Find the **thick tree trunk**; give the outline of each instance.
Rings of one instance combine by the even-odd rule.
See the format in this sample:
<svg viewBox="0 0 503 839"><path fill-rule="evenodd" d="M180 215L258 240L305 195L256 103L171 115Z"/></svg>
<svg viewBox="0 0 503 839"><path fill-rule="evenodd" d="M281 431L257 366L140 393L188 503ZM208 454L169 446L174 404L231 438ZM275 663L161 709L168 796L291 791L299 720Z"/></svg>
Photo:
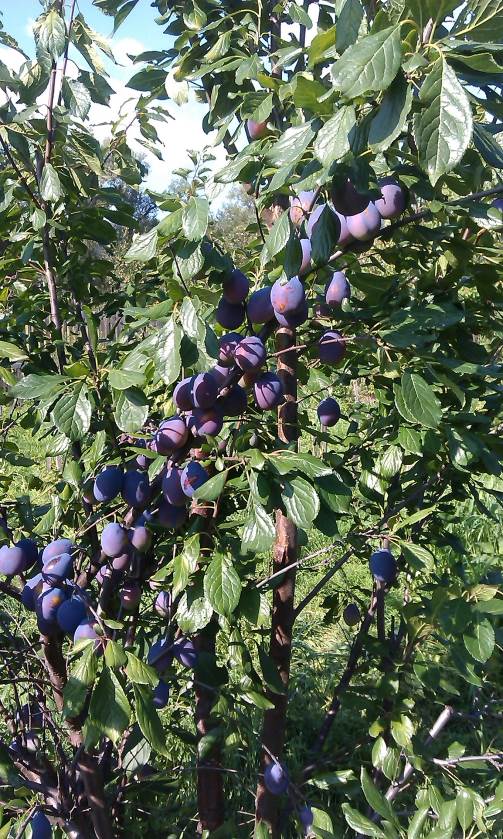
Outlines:
<svg viewBox="0 0 503 839"><path fill-rule="evenodd" d="M293 623L296 568L290 568L285 574L281 583L274 591L270 649L270 656L276 665L284 688L284 694L278 694L268 691L268 698L275 706L264 713L261 763L262 773L267 765L272 761L271 754L279 760L282 755L285 741ZM285 393L285 401L278 411L278 436L285 445L298 439L296 353L293 349L278 356L278 372L282 379ZM297 528L279 509L276 514L276 537L273 562L273 573L296 562L298 553L297 538ZM274 839L279 838L278 811L278 797L270 794L266 789L261 775L258 783L256 801L256 821L266 824ZM277 351L280 352L296 345L295 331L287 328L277 330Z"/></svg>

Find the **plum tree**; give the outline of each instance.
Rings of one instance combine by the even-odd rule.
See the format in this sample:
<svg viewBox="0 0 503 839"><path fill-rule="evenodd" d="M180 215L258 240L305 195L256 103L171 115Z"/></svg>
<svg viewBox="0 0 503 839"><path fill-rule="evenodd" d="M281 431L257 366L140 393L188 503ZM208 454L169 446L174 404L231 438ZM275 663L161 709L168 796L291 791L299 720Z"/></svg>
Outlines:
<svg viewBox="0 0 503 839"><path fill-rule="evenodd" d="M257 336L249 336L241 340L235 352L235 360L237 365L245 372L257 371L265 363L266 355L266 350L263 341Z"/></svg>
<svg viewBox="0 0 503 839"><path fill-rule="evenodd" d="M283 401L284 395L284 390L282 382L277 374L270 372L266 372L259 377L254 385L254 395L257 406L261 410L271 410L278 406Z"/></svg>
<svg viewBox="0 0 503 839"><path fill-rule="evenodd" d="M103 551L108 557L113 558L117 557L123 553L128 543L128 533L126 529L118 523L112 522L105 526L101 535L101 546Z"/></svg>
<svg viewBox="0 0 503 839"><path fill-rule="evenodd" d="M347 217L347 227L349 232L354 239L365 242L374 238L379 232L381 228L381 216L375 204L370 201L365 208L359 213Z"/></svg>
<svg viewBox="0 0 503 839"><path fill-rule="evenodd" d="M274 309L271 300L271 286L264 286L251 294L248 300L247 307L247 316L252 324L263 324L271 320L274 316Z"/></svg>
<svg viewBox="0 0 503 839"><path fill-rule="evenodd" d="M322 426L329 427L336 425L340 418L341 414L340 406L336 399L332 397L327 397L319 403L317 410L317 415Z"/></svg>
<svg viewBox="0 0 503 839"><path fill-rule="evenodd" d="M150 485L148 476L144 472L140 472L135 470L130 470L125 473L122 488L122 495L127 504L132 507L141 508L145 507L149 503L150 497Z"/></svg>
<svg viewBox="0 0 503 839"><path fill-rule="evenodd" d="M305 299L305 293L303 284L298 277L295 276L286 281L281 279L276 281L272 287L271 292L271 302L275 311L281 314L287 314L298 309Z"/></svg>
<svg viewBox="0 0 503 839"><path fill-rule="evenodd" d="M382 197L378 199L374 202L376 207L382 218L387 219L395 219L403 213L407 205L407 192L397 179L392 176L378 180L378 183Z"/></svg>
<svg viewBox="0 0 503 839"><path fill-rule="evenodd" d="M336 271L333 275L326 287L325 298L327 305L332 306L338 306L342 304L343 300L351 298L351 289L346 276L343 271Z"/></svg>
<svg viewBox="0 0 503 839"><path fill-rule="evenodd" d="M96 501L103 503L112 501L121 491L123 479L123 472L120 466L109 465L104 468L102 472L97 475L94 484L93 491Z"/></svg>
<svg viewBox="0 0 503 839"><path fill-rule="evenodd" d="M231 330L237 329L242 324L245 319L246 313L246 308L243 303L237 304L229 303L225 298L221 298L216 310L215 317L217 321L223 328Z"/></svg>
<svg viewBox="0 0 503 839"><path fill-rule="evenodd" d="M289 777L285 766L278 762L272 762L267 765L264 770L264 783L269 792L274 795L282 795L287 791L289 784Z"/></svg>
<svg viewBox="0 0 503 839"><path fill-rule="evenodd" d="M389 549L381 549L372 553L369 562L370 570L373 576L377 581L389 584L395 580L397 573L397 564L393 555Z"/></svg>
<svg viewBox="0 0 503 839"><path fill-rule="evenodd" d="M240 304L244 302L248 295L250 284L248 278L243 272L238 269L234 269L228 276L224 278L223 285L223 296L226 301L231 304Z"/></svg>
<svg viewBox="0 0 503 839"><path fill-rule="evenodd" d="M321 337L318 343L319 353L320 360L327 364L336 364L340 362L344 356L346 351L346 344L341 333L335 330L327 330Z"/></svg>

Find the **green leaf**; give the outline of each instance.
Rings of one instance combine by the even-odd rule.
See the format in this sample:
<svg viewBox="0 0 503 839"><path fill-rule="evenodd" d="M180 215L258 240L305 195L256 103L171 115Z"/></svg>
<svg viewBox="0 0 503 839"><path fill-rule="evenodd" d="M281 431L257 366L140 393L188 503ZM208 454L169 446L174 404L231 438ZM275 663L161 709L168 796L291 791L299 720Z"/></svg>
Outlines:
<svg viewBox="0 0 503 839"><path fill-rule="evenodd" d="M25 351L21 349L14 344L9 342L0 340L0 359L6 358L10 361L20 361L29 358Z"/></svg>
<svg viewBox="0 0 503 839"><path fill-rule="evenodd" d="M466 832L472 824L474 817L474 803L472 795L470 791L465 789L460 789L457 794L456 799L456 815L459 823L463 831Z"/></svg>
<svg viewBox="0 0 503 839"><path fill-rule="evenodd" d="M375 785L371 779L366 769L362 766L361 771L361 783L363 792L368 803L373 810L384 818L396 824L397 821L392 808L388 801Z"/></svg>
<svg viewBox="0 0 503 839"><path fill-rule="evenodd" d="M127 660L126 654L121 644L111 639L108 639L105 650L105 661L108 667L112 669L117 669L126 664Z"/></svg>
<svg viewBox="0 0 503 839"><path fill-rule="evenodd" d="M188 633L192 633L204 628L209 622L213 615L213 608L204 594L200 585L196 585L184 592L179 602L176 615L178 624L182 631Z"/></svg>
<svg viewBox="0 0 503 839"><path fill-rule="evenodd" d="M305 124L288 128L282 135L280 139L274 144L267 154L269 162L278 167L294 164L300 159L314 137L315 132L311 123L305 123Z"/></svg>
<svg viewBox="0 0 503 839"><path fill-rule="evenodd" d="M314 486L301 477L296 477L291 480L286 482L281 494L283 503L288 517L292 521L299 527L306 530L310 529L320 510L320 504L318 495Z"/></svg>
<svg viewBox="0 0 503 839"><path fill-rule="evenodd" d="M72 116L76 116L83 120L87 117L91 106L91 97L87 88L82 82L65 78L63 84L63 96L65 104Z"/></svg>
<svg viewBox="0 0 503 839"><path fill-rule="evenodd" d="M423 827L428 817L429 807L427 806L418 809L409 823L407 835L407 839L419 839L422 835Z"/></svg>
<svg viewBox="0 0 503 839"><path fill-rule="evenodd" d="M222 493L225 486L229 470L225 470L213 476L194 492L195 499L206 501L213 501L219 498Z"/></svg>
<svg viewBox="0 0 503 839"><path fill-rule="evenodd" d="M276 471L281 475L286 475L293 471L299 471L311 478L315 478L331 474L332 468L326 464L320 459L305 452L300 453L286 449L264 455Z"/></svg>
<svg viewBox="0 0 503 839"><path fill-rule="evenodd" d="M341 158L349 151L350 145L350 132L355 128L356 118L354 107L350 105L341 105L334 115L323 126L318 133L314 145L314 151L316 156L325 167L330 167L333 162Z"/></svg>
<svg viewBox="0 0 503 839"><path fill-rule="evenodd" d="M368 139L369 145L374 152L379 152L388 149L394 141L406 127L407 120L412 104L412 87L403 76L399 74L384 95L377 112L370 124Z"/></svg>
<svg viewBox="0 0 503 839"><path fill-rule="evenodd" d="M486 129L479 123L475 122L473 128L473 135L474 145L488 164L494 168L503 169L503 149L501 143Z"/></svg>
<svg viewBox="0 0 503 839"><path fill-rule="evenodd" d="M147 741L157 753L167 755L165 737L162 725L157 712L154 707L152 701L151 691L142 685L134 684L133 686L135 701L134 706L136 718L141 731Z"/></svg>
<svg viewBox="0 0 503 839"><path fill-rule="evenodd" d="M131 652L126 650L127 663L126 674L128 678L133 684L148 685L155 687L159 680L158 672L152 667L144 662Z"/></svg>
<svg viewBox="0 0 503 839"><path fill-rule="evenodd" d="M420 100L426 107L415 118L414 129L420 164L427 173L432 184L435 185L441 176L452 170L461 159L471 140L473 119L469 100L454 71L442 57L436 61L421 87Z"/></svg>
<svg viewBox="0 0 503 839"><path fill-rule="evenodd" d="M230 617L239 602L242 585L238 574L231 560L228 556L217 554L212 560L207 568L204 578L204 592L208 601L216 612L225 617Z"/></svg>
<svg viewBox="0 0 503 839"><path fill-rule="evenodd" d="M333 823L329 814L317 807L312 807L313 819L312 831L320 839L336 839L333 833Z"/></svg>
<svg viewBox="0 0 503 839"><path fill-rule="evenodd" d="M410 718L404 714L398 714L391 719L391 733L396 743L405 748L409 745L414 732L414 726Z"/></svg>
<svg viewBox="0 0 503 839"><path fill-rule="evenodd" d="M180 231L182 224L182 216L183 212L181 208L170 213L161 220L157 226L158 235L170 238Z"/></svg>
<svg viewBox="0 0 503 839"><path fill-rule="evenodd" d="M335 57L336 53L336 27L333 26L328 29L317 34L313 39L308 50L308 63L310 68L331 58Z"/></svg>
<svg viewBox="0 0 503 839"><path fill-rule="evenodd" d="M207 230L209 213L209 205L206 199L195 197L191 197L182 212L182 225L185 236L191 241L198 241L202 239Z"/></svg>
<svg viewBox="0 0 503 839"><path fill-rule="evenodd" d="M465 647L473 658L478 661L484 663L488 660L494 651L495 643L495 634L491 622L485 618L475 623L468 633L463 634Z"/></svg>
<svg viewBox="0 0 503 839"><path fill-rule="evenodd" d="M241 544L241 549L243 553L261 553L267 551L271 546L274 540L275 534L275 529L274 524L271 518L267 513L263 506L258 503L254 503L251 507L248 519L242 531Z"/></svg>
<svg viewBox="0 0 503 839"><path fill-rule="evenodd" d="M258 651L261 670L265 684L275 693L282 694L286 691L282 681L276 664L265 651L262 646L258 645Z"/></svg>
<svg viewBox="0 0 503 839"><path fill-rule="evenodd" d="M89 711L89 717L93 732L98 732L116 743L128 726L131 710L127 697L118 679L110 668L105 667L93 691Z"/></svg>
<svg viewBox="0 0 503 839"><path fill-rule="evenodd" d="M342 808L347 824L360 835L375 837L375 839L386 839L386 836L379 826L375 824L355 809L351 808L349 804L343 802Z"/></svg>
<svg viewBox="0 0 503 839"><path fill-rule="evenodd" d="M80 440L88 431L90 426L92 411L88 389L84 382L76 385L72 391L63 395L58 401L54 407L52 414L53 421L59 431L72 441Z"/></svg>
<svg viewBox="0 0 503 839"><path fill-rule="evenodd" d="M435 564L435 558L431 552L421 545L400 541L399 543L405 560L408 564L417 571L433 571Z"/></svg>
<svg viewBox="0 0 503 839"><path fill-rule="evenodd" d="M499 615L503 614L503 599L497 598L492 598L494 599L479 602L474 605L474 608L477 612L485 614L492 614Z"/></svg>
<svg viewBox="0 0 503 839"><path fill-rule="evenodd" d="M44 201L53 202L58 200L62 196L62 191L59 177L52 164L46 163L44 166L40 182L40 193L41 197Z"/></svg>
<svg viewBox="0 0 503 839"><path fill-rule="evenodd" d="M116 390L125 390L132 386L143 386L145 383L145 374L139 370L125 367L111 370L108 372L109 382L111 387Z"/></svg>
<svg viewBox="0 0 503 839"><path fill-rule="evenodd" d="M345 51L341 58L335 62L332 70L335 87L347 97L354 98L368 92L387 89L397 74L400 66L402 51L399 27L390 27L373 34L366 36Z"/></svg>
<svg viewBox="0 0 503 839"><path fill-rule="evenodd" d="M127 433L135 433L141 430L145 423L148 416L149 404L143 392L137 388L133 387L120 391L115 406L114 417L119 429Z"/></svg>
<svg viewBox="0 0 503 839"><path fill-rule="evenodd" d="M379 475L386 480L390 480L394 476L399 473L402 466L403 459L403 455L400 447L392 445L384 452L380 455L376 463L376 470Z"/></svg>
<svg viewBox="0 0 503 839"><path fill-rule="evenodd" d="M337 19L336 32L336 47L338 52L341 53L356 42L361 31L365 24L365 12L360 0L345 0Z"/></svg>
<svg viewBox="0 0 503 839"><path fill-rule="evenodd" d="M395 385L394 390L396 408L403 417L410 422L416 422L427 428L436 429L442 417L441 406L432 388L420 375L406 370L402 375L400 387Z"/></svg>
<svg viewBox="0 0 503 839"><path fill-rule="evenodd" d="M187 539L184 543L183 549L175 558L173 562L173 581L172 592L174 598L185 589L190 577L197 570L197 564L200 554L200 544L199 535L195 534Z"/></svg>
<svg viewBox="0 0 503 839"><path fill-rule="evenodd" d="M66 32L64 20L54 8L43 17L35 32L38 34L38 41L41 47L56 61L63 52L65 48L66 38Z"/></svg>
<svg viewBox="0 0 503 839"><path fill-rule="evenodd" d="M289 240L290 234L290 228L289 213L283 212L273 225L266 238L263 251L266 261L273 258L277 254L285 248Z"/></svg>
<svg viewBox="0 0 503 839"><path fill-rule="evenodd" d="M157 244L157 228L155 227L148 232L135 236L131 246L123 258L129 262L134 261L147 262L155 256Z"/></svg>

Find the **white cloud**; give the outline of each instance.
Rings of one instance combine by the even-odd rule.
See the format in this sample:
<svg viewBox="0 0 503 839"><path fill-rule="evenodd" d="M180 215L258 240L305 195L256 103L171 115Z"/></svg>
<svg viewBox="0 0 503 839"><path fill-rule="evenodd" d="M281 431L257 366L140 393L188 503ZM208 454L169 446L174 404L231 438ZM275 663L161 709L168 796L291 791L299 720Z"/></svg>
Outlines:
<svg viewBox="0 0 503 839"><path fill-rule="evenodd" d="M131 37L123 37L109 42L116 61L121 65L128 68L133 67L133 63L129 57L129 55L137 55L145 51L146 47L141 41Z"/></svg>
<svg viewBox="0 0 503 839"><path fill-rule="evenodd" d="M21 66L26 60L23 55L16 50L9 47L2 47L0 49L0 60L10 69L18 72Z"/></svg>
<svg viewBox="0 0 503 839"><path fill-rule="evenodd" d="M30 17L27 22L25 26L25 33L30 37L34 36L33 35L34 27L36 22L34 18Z"/></svg>

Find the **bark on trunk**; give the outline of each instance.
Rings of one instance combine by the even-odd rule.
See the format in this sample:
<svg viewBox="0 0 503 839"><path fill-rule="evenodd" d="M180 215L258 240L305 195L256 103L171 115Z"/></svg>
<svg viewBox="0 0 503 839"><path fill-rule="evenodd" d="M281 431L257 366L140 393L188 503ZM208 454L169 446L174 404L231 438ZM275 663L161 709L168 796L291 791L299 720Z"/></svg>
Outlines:
<svg viewBox="0 0 503 839"><path fill-rule="evenodd" d="M262 773L267 765L272 761L271 754L278 759L282 757L285 739L293 625L294 621L294 601L296 568L289 568L280 585L274 590L270 650L270 657L276 664L284 689L283 695L268 691L268 698L275 706L265 712L262 734L262 745L261 766ZM282 353L278 357L278 371L283 383L285 394L285 401L278 411L278 436L285 445L298 439L296 352L281 352L296 345L295 329L282 328L277 331L277 351ZM273 572L277 572L297 561L297 528L279 509L276 514L276 537L273 562ZM274 839L279 838L278 809L279 798L266 790L261 773L258 783L256 801L256 821L265 823Z"/></svg>

